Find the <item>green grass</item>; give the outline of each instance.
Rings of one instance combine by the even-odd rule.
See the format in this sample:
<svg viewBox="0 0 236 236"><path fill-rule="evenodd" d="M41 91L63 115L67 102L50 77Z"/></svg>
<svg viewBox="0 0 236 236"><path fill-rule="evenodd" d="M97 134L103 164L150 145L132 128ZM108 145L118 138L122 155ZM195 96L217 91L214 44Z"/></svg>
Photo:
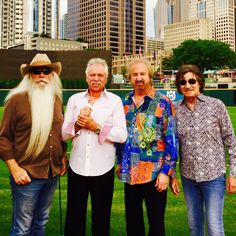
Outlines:
<svg viewBox="0 0 236 236"><path fill-rule="evenodd" d="M183 191L179 197L174 197L169 190L165 217L166 225L166 236L184 236L189 235L187 222L186 207L183 194ZM5 236L9 235L9 231L11 220L11 195L8 177L9 175L8 171L4 163L0 161L0 236ZM115 186L112 209L111 220L111 236L122 236L126 235L125 230L125 214L124 207L123 184L119 182L117 178L115 180ZM236 194L232 195L226 194L225 197L224 218L225 232L226 236L236 236ZM59 199L58 189L57 188L54 198L50 214L49 221L46 228L46 236L55 236L60 235ZM66 193L67 177L61 177L61 187L62 209L63 224L66 210ZM234 130L236 131L236 107L229 107L228 109L234 126ZM90 203L88 207L87 235L90 236L90 225L91 221L90 218ZM3 109L0 107L0 118ZM79 228L79 221L78 226Z"/></svg>

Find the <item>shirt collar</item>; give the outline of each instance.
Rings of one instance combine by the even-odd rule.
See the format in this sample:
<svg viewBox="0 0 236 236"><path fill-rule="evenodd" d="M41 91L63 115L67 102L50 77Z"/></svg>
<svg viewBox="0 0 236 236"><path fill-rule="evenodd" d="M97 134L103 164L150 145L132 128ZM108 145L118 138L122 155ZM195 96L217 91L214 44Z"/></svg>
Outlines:
<svg viewBox="0 0 236 236"><path fill-rule="evenodd" d="M105 89L104 89L100 96L101 97L105 95L106 96L108 96L108 91ZM84 94L84 97L89 97L90 96L89 93L89 89L87 89Z"/></svg>
<svg viewBox="0 0 236 236"><path fill-rule="evenodd" d="M201 93L197 96L197 100L202 101L200 102L205 102L206 100L206 96ZM184 103L184 96L181 102L181 105L185 104Z"/></svg>
<svg viewBox="0 0 236 236"><path fill-rule="evenodd" d="M145 96L146 97L151 98L149 99L154 100L155 92L155 90L153 86L151 86L148 92ZM132 98L134 95L135 90L134 92L134 90L130 92L129 95L129 99L133 99Z"/></svg>

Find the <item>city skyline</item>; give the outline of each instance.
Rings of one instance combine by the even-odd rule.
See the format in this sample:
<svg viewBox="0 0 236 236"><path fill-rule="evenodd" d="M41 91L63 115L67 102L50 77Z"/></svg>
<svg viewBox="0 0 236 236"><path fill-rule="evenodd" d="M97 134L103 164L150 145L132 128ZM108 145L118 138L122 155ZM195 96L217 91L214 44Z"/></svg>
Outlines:
<svg viewBox="0 0 236 236"><path fill-rule="evenodd" d="M155 7L157 0L146 0L146 22L147 36L150 37L154 37L154 23L153 8ZM62 0L60 1L61 5L61 9L60 13L61 17L67 12L67 0Z"/></svg>

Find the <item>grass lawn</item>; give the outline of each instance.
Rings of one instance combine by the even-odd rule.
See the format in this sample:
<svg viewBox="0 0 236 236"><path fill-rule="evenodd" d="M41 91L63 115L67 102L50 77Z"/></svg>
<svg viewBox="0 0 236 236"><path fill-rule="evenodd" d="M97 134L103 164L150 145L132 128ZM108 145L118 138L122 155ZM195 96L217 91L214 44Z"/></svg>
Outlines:
<svg viewBox="0 0 236 236"><path fill-rule="evenodd" d="M180 197L174 197L169 191L165 217L166 225L166 236L184 236L189 235L187 221L186 208L182 191ZM9 231L11 220L11 196L9 183L8 179L9 173L3 162L0 162L0 236L5 236L9 235ZM115 186L112 209L111 220L111 236L125 236L125 218L123 190L123 184L119 182L116 177L115 182ZM236 194L232 195L226 194L225 199L224 216L225 232L226 236L236 236ZM49 221L46 228L46 236L55 236L60 235L60 225L59 202L59 192L57 188L54 198L50 214ZM64 222L66 207L66 185L67 177L61 177L61 187L62 209L62 217ZM230 107L228 108L234 127L236 132L236 107ZM88 207L88 222L87 220L88 229L87 236L91 235L90 230L90 204ZM0 108L0 118L2 113L2 108Z"/></svg>

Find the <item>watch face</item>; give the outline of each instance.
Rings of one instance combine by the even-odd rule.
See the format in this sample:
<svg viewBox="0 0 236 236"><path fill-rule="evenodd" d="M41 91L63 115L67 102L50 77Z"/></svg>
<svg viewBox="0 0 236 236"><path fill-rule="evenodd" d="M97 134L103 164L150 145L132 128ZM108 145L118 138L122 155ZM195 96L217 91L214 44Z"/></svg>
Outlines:
<svg viewBox="0 0 236 236"><path fill-rule="evenodd" d="M100 132L100 128L97 128L95 131L96 134L99 134Z"/></svg>

